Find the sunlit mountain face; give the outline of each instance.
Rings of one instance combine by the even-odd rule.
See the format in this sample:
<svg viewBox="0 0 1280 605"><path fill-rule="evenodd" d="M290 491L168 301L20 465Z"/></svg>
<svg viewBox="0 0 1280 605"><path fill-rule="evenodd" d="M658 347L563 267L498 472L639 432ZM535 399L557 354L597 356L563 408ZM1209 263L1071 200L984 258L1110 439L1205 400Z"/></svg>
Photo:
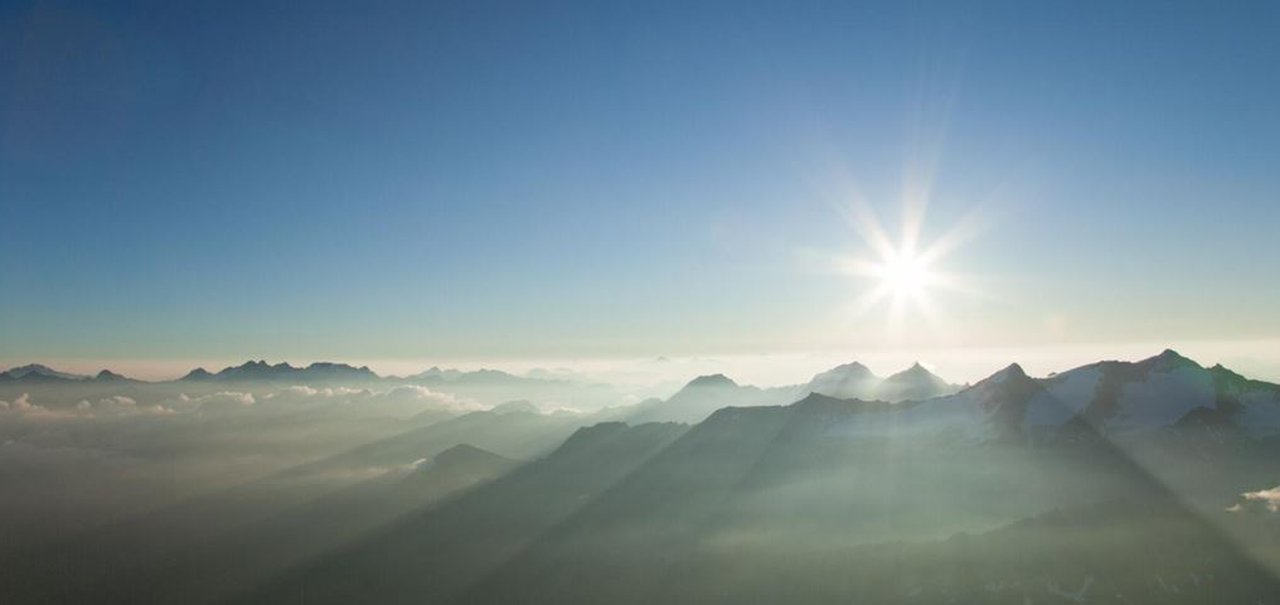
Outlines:
<svg viewBox="0 0 1280 605"><path fill-rule="evenodd" d="M1280 604L1280 312L1280 2L643 2L448 1L161 2L0 1L0 604L655 604Z"/></svg>

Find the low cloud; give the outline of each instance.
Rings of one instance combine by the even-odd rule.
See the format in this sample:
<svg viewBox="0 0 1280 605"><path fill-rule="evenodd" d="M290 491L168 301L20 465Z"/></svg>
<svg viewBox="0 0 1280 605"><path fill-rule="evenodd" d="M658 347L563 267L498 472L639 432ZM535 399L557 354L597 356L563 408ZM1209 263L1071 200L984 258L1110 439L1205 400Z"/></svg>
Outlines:
<svg viewBox="0 0 1280 605"><path fill-rule="evenodd" d="M168 414L175 413L172 409L162 405L141 405L133 398L120 395L104 398L84 408L90 410L96 415L124 415L147 414ZM77 408L84 406L89 401L81 401Z"/></svg>
<svg viewBox="0 0 1280 605"><path fill-rule="evenodd" d="M31 402L29 393L24 393L11 402L0 401L0 410L23 418L40 419L56 419L72 416L67 412L52 410Z"/></svg>
<svg viewBox="0 0 1280 605"><path fill-rule="evenodd" d="M440 409L459 412L474 411L484 407L470 400L460 398L452 394L433 391L425 387L416 385L402 385L382 393L372 394L371 400L378 403L401 404L413 406L422 410L431 409Z"/></svg>
<svg viewBox="0 0 1280 605"><path fill-rule="evenodd" d="M183 394L179 397L200 411L234 410L254 405L256 400L254 395L246 392L222 391L192 398Z"/></svg>
<svg viewBox="0 0 1280 605"><path fill-rule="evenodd" d="M262 400L283 399L303 399L326 398L345 397L370 394L367 390L344 387L331 387L319 388L303 385L294 385L278 391L268 393L262 396Z"/></svg>
<svg viewBox="0 0 1280 605"><path fill-rule="evenodd" d="M1258 513L1273 514L1280 513L1280 486L1273 488L1259 491L1242 493L1238 502L1227 509L1228 512L1239 513Z"/></svg>

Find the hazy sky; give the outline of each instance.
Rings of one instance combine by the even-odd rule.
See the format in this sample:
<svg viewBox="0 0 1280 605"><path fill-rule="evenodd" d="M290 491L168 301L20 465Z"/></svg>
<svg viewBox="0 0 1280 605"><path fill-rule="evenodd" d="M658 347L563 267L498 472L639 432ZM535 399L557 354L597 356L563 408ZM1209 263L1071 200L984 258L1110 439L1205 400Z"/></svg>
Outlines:
<svg viewBox="0 0 1280 605"><path fill-rule="evenodd" d="M0 359L548 359L832 352L837 356L964 347L1004 351L1072 343L1165 343L1280 338L1280 3L891 3L886 5L625 3L288 3L4 3L0 10ZM906 311L900 329L886 330L887 306L856 307L877 282L828 270L835 259L868 254L848 206L863 198L897 239L904 200L928 201L921 236L927 242L961 225L972 237L937 262L960 289L925 293L933 312Z"/></svg>

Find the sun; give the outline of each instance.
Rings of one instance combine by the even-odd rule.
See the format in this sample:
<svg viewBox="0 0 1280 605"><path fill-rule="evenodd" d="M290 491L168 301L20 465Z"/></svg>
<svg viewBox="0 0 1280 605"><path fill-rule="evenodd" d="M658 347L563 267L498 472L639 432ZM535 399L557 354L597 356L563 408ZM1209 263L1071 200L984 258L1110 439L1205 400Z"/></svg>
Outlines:
<svg viewBox="0 0 1280 605"><path fill-rule="evenodd" d="M949 295L965 293L971 290L958 275L943 268L951 252L973 236L977 229L971 219L956 224L936 238L927 240L923 237L923 210L905 205L901 229L896 239L883 226L869 205L857 204L852 207L849 222L860 237L863 250L859 253L837 256L837 270L859 282L859 293L850 304L851 317L862 316L876 308L887 308L888 313L886 325L890 332L903 332L906 327L920 325L936 330L943 329L942 314Z"/></svg>
<svg viewBox="0 0 1280 605"><path fill-rule="evenodd" d="M881 287L896 297L918 298L925 295L927 288L937 280L927 260L906 251L897 251L889 258L885 259L872 268L874 275L879 278Z"/></svg>

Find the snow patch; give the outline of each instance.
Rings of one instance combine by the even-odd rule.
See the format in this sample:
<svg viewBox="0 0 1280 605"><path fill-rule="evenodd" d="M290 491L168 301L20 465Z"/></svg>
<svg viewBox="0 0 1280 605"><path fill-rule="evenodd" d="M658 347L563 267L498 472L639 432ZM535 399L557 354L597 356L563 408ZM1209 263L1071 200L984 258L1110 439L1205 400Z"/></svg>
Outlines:
<svg viewBox="0 0 1280 605"><path fill-rule="evenodd" d="M1215 389L1211 375L1197 367L1180 367L1168 372L1150 373L1145 381L1128 383L1121 389L1118 413L1108 423L1109 428L1120 431L1135 431L1169 427L1192 410L1201 407L1216 409Z"/></svg>
<svg viewBox="0 0 1280 605"><path fill-rule="evenodd" d="M1024 428L1058 428L1083 411L1094 401L1102 376L1101 369L1094 367L1071 371L1060 375L1049 381L1042 392L1036 394L1028 404L1023 423Z"/></svg>

